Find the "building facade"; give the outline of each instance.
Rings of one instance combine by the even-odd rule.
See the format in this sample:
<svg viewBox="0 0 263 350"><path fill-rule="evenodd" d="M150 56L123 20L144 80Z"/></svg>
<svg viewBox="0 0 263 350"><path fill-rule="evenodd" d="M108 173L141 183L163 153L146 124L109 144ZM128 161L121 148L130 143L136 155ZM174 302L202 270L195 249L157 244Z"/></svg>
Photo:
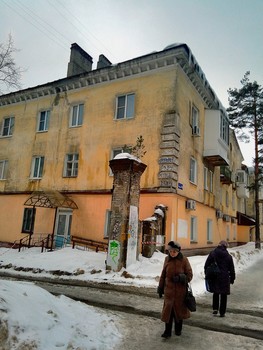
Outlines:
<svg viewBox="0 0 263 350"><path fill-rule="evenodd" d="M235 183L237 171L242 169L243 158L234 134L229 127L229 121L225 110L206 78L187 44L176 44L159 51L113 65L105 56L101 55L96 69L92 70L92 58L76 44L72 44L67 78L31 88L0 96L0 207L0 241L10 243L29 235L36 240L54 233L58 246L62 242L69 242L72 235L102 242L108 236L113 178L108 162L117 154L133 147L137 139L142 136L146 152L142 159L147 167L141 179L140 218L142 222L151 216L157 205L166 207L162 234L166 241L177 239L185 249L202 249L214 246L222 239L226 239L232 244L249 241L249 227L238 226L237 212L245 212L243 201L249 196L245 185Z"/></svg>

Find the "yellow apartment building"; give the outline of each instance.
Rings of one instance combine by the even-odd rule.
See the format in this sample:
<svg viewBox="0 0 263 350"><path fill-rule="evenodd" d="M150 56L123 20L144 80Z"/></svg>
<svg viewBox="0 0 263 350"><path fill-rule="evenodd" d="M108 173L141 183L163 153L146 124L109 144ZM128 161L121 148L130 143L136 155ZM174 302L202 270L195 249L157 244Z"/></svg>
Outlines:
<svg viewBox="0 0 263 350"><path fill-rule="evenodd" d="M171 45L160 51L113 65L104 55L100 56L96 69L92 69L92 58L76 44L72 44L67 78L0 96L0 242L7 244L28 237L35 241L43 239L52 233L58 246L76 236L102 242L107 240L110 214L113 177L108 162L125 149L133 147L139 136L143 137L146 153L142 159L147 167L141 178L140 218L141 224L155 213L157 206L165 207L165 217L161 233L165 241L176 240L186 249L198 251L216 246L219 240L226 239L232 245L248 242L253 222L245 225L237 220L237 215L244 213L244 202L248 196L245 181L236 182L238 171L246 173L242 164L243 158L233 131L229 127L229 120L227 114L190 49L186 44Z"/></svg>

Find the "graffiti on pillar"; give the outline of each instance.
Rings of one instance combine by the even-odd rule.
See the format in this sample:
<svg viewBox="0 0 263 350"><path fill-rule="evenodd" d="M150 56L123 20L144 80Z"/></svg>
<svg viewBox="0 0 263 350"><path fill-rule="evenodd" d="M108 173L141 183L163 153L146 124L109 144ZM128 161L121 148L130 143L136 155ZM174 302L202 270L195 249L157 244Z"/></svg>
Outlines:
<svg viewBox="0 0 263 350"><path fill-rule="evenodd" d="M120 242L115 240L110 240L109 243L108 256L107 265L112 266L110 267L114 270L117 270L120 256Z"/></svg>
<svg viewBox="0 0 263 350"><path fill-rule="evenodd" d="M129 222L128 233L127 250L127 254L126 267L136 262L137 251L137 247L138 227L138 208L135 206L130 205L130 209Z"/></svg>

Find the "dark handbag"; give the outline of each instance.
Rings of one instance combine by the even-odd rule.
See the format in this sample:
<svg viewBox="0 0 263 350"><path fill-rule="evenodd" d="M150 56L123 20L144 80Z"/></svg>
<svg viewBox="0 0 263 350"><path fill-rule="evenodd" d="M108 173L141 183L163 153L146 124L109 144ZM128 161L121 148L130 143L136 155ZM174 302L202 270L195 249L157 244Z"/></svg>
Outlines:
<svg viewBox="0 0 263 350"><path fill-rule="evenodd" d="M196 301L192 291L191 285L189 284L188 283L185 298L185 304L189 311L194 312L196 311Z"/></svg>
<svg viewBox="0 0 263 350"><path fill-rule="evenodd" d="M220 274L220 270L218 266L216 261L215 260L206 268L205 275L205 279L208 280L213 280L217 279L218 275Z"/></svg>

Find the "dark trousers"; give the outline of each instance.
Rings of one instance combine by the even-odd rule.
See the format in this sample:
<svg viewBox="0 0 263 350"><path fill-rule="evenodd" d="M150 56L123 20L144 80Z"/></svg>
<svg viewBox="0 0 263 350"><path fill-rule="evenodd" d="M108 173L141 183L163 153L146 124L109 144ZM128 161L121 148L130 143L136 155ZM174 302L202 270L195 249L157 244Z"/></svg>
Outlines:
<svg viewBox="0 0 263 350"><path fill-rule="evenodd" d="M177 320L175 316L174 310L172 310L169 322L165 324L165 333L169 335L171 335L172 331L172 326L174 320L175 328L175 334L180 335L182 330L183 320Z"/></svg>
<svg viewBox="0 0 263 350"><path fill-rule="evenodd" d="M213 293L213 306L212 304L213 310L219 310L220 315L224 315L226 311L227 303L227 294L223 294Z"/></svg>

